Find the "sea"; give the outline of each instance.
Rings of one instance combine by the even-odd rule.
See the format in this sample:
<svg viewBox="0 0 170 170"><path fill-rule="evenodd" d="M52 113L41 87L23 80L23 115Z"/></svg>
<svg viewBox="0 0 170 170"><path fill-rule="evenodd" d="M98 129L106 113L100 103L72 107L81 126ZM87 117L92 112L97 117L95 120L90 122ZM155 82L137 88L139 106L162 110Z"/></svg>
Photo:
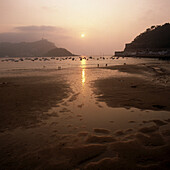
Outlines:
<svg viewBox="0 0 170 170"><path fill-rule="evenodd" d="M39 75L42 70L47 75L52 74L56 76L56 78L61 79L69 84L72 90L72 94L70 94L68 98L66 98L59 103L57 103L56 107L53 107L43 114L51 114L55 113L59 114L59 117L50 117L46 121L45 119L41 127L33 128L35 134L37 130L37 134L41 131L51 133L56 130L63 134L77 133L81 131L93 131L94 125L96 129L97 128L102 128L109 129L113 131L117 129L139 128L143 121L154 119L164 120L170 118L170 112L166 111L143 110L136 108L113 108L108 106L104 101L102 102L97 100L97 97L94 93L94 88L92 84L96 80L111 77L129 76L127 75L129 74L120 72L116 70L104 69L99 69L97 68L119 65L137 64L148 63L156 63L165 62L157 59L143 58L136 58L104 56L76 56L72 57L53 57L9 58L0 58L0 77L13 76L22 76ZM137 123L128 124L132 120ZM69 99L74 98L74 101ZM20 134L20 131L16 132Z"/></svg>
<svg viewBox="0 0 170 170"><path fill-rule="evenodd" d="M73 57L24 57L20 58L14 57L10 57L0 58L0 71L14 70L31 69L53 69L70 68L95 67L101 67L118 65L129 64L151 63L156 63L157 61L158 63L158 59L143 58L136 58L122 57L102 56L77 56ZM159 62L164 62L162 61L159 60Z"/></svg>

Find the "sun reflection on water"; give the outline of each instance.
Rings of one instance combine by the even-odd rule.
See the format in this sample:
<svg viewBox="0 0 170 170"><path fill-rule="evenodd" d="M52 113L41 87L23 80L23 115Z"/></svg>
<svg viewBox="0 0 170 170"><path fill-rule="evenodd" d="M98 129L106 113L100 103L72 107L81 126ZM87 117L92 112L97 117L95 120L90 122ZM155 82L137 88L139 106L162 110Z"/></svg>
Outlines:
<svg viewBox="0 0 170 170"><path fill-rule="evenodd" d="M82 82L83 86L86 80L85 75L85 69L82 69Z"/></svg>
<svg viewBox="0 0 170 170"><path fill-rule="evenodd" d="M86 67L86 59L83 58L81 61L81 66L82 68Z"/></svg>
<svg viewBox="0 0 170 170"><path fill-rule="evenodd" d="M83 86L86 80L85 73L86 62L86 59L82 59L81 61L82 73L82 84Z"/></svg>

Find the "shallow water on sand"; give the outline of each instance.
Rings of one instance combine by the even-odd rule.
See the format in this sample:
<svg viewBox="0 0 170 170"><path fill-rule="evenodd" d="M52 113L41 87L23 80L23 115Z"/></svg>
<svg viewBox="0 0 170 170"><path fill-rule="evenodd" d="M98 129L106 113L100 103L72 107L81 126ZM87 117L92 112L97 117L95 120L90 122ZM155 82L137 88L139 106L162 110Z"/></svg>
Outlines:
<svg viewBox="0 0 170 170"><path fill-rule="evenodd" d="M114 57L114 59L109 56L94 56L91 60L91 58L85 56L81 56L81 58L85 58L88 60L80 60L80 57L76 56L77 57L58 57L52 58L48 57L44 58L41 57L37 58L12 58L0 58L0 73L4 71L17 70L25 69L23 70L30 69L58 69L58 67L65 68L88 67L97 67L98 63L100 67L106 66L106 63L108 66L117 65L121 65L125 63L128 64L135 64L153 62L158 62L158 60L156 59L151 59L145 58L147 59L133 58L124 58L120 57L118 58ZM75 58L74 59L74 60L71 59Z"/></svg>
<svg viewBox="0 0 170 170"><path fill-rule="evenodd" d="M43 113L45 115L51 115L40 123L39 126L33 126L33 128L29 128L24 130L23 128L14 130L14 133L20 135L23 130L30 135L30 133L46 135L61 134L76 134L85 131L93 133L95 128L100 128L109 130L112 134L117 130L138 129L149 124L154 126L154 123L152 122L146 124L142 121L155 120L166 120L170 118L170 112L165 111L142 110L135 108L114 108L107 106L106 102L101 102L97 101L97 97L94 93L93 81L102 78L112 77L131 76L131 74L120 72L116 70L105 69L91 68L87 68L83 66L79 68L70 68L59 70L51 70L53 71L43 73L43 75L51 74L56 76L56 79L58 79L58 74L65 81L69 84L72 90L69 94L69 97L64 99L54 107ZM32 71L30 72L23 72L22 75L31 75ZM39 75L39 71L35 74ZM17 75L18 70L17 72L13 75Z"/></svg>
<svg viewBox="0 0 170 170"><path fill-rule="evenodd" d="M46 121L47 126L51 124L55 124L59 133L76 133L80 131L88 131L92 132L96 128L102 128L110 130L113 132L118 129L123 129L122 130L130 128L139 128L143 125L143 121L154 119L158 119L163 120L170 118L170 112L164 111L141 110L136 108L112 108L107 106L105 102L99 102L96 100L96 96L93 92L93 81L102 78L112 77L131 76L130 74L124 73L119 72L115 70L83 68L78 68L80 69L75 69L63 70L64 79L70 84L73 91L69 97L65 99L56 107L51 108L48 112L48 114L56 112L59 117L55 118L51 118Z"/></svg>
<svg viewBox="0 0 170 170"><path fill-rule="evenodd" d="M110 107L104 102L100 102L97 100L97 96L94 92L93 82L98 79L112 77L121 77L131 76L131 74L120 72L116 70L104 69L98 69L95 62L94 67L85 64L89 61L83 60L81 61L77 61L79 67L65 67L63 65L61 70L56 69L57 65L47 68L48 63L45 69L40 69L40 67L30 68L30 65L23 70L20 66L15 68L12 66L7 72L6 68L1 70L0 75L1 77L10 76L39 76L41 75L50 76L59 81L64 81L70 85L71 90L68 94L68 97L57 103L55 107L50 108L47 112L43 112L45 119L40 120L40 122L31 127L21 127L11 130L7 130L1 133L0 134L1 139L0 143L2 151L0 161L4 162L3 167L14 167L19 163L20 170L26 167L44 169L44 166L50 167L49 163L56 165L56 169L60 164L61 159L62 166L66 166L68 170L71 165L72 168L72 164L67 166L65 163L72 159L79 160L74 153L74 148L77 153L77 147L80 147L80 153L82 148L86 150L86 147L92 147L92 151L87 150L87 154L85 157L80 154L80 158L81 162L87 163L91 161L88 157L93 157L93 149L97 148L96 152L101 149L99 144L103 144L103 148L107 142L114 142L113 136L118 140L124 139L129 135L134 134L147 125L155 127L155 123L149 120L159 120L164 122L170 118L170 112L165 111L142 110L135 108L114 108ZM60 157L60 150L64 148L66 147L66 154L64 151L64 158ZM105 156L115 155L115 152L111 152L107 155L108 150L105 155L99 156L98 160ZM73 152L69 158L67 157L70 152L70 148L67 148L69 146L73 147ZM84 166L84 163L75 163L74 167ZM144 61L133 60L130 62L141 63ZM168 122L165 126L160 128L169 128ZM147 62L158 62L155 60L150 60ZM123 58L120 64L124 62ZM104 67L104 61L101 61ZM52 159L52 163L48 161Z"/></svg>
<svg viewBox="0 0 170 170"><path fill-rule="evenodd" d="M4 71L1 67L1 77L6 76L38 76L42 74L48 76L53 75L58 79L58 74L65 81L69 84L72 90L69 94L69 97L61 101L56 107L52 107L49 111L43 114L53 115L46 120L37 128L37 131L46 131L45 128L52 132L55 130L59 133L76 133L80 131L90 131L92 132L94 128L105 128L114 131L118 129L136 128L140 128L143 124L142 122L147 120L154 119L159 119L164 120L170 118L170 112L164 111L141 110L136 108L116 108L108 107L106 103L97 101L96 96L93 91L94 90L93 83L95 80L103 78L112 77L131 76L131 74L120 72L116 70L104 69L98 69L95 65L99 62L101 66L105 66L106 62L110 65L116 65L123 64L124 62L132 64L137 63L144 63L157 62L157 60L151 59L145 59L121 58L113 60L108 57L104 60L100 56L99 59L95 58L90 61L84 59L80 61L78 57L77 57L76 61L72 61L77 64L68 63L68 61L60 61L52 59L46 62L34 61L38 63L38 65L31 61L20 61L21 64L15 63L11 64L11 67L7 67L10 65L4 65ZM62 70L57 70L56 67L60 65L62 66ZM46 65L45 69L40 69L44 63ZM24 66L24 70L20 69ZM29 69L34 67L36 69ZM12 66L16 64L16 67Z"/></svg>

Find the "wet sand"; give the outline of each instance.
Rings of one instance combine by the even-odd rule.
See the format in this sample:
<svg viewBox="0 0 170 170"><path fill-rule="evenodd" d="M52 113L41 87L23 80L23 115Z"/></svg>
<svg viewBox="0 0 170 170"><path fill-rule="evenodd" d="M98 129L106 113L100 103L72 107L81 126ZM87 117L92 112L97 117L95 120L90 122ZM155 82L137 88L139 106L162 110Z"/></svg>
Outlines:
<svg viewBox="0 0 170 170"><path fill-rule="evenodd" d="M144 110L165 110L170 111L170 70L167 64L141 64L137 65L127 65L119 66L107 67L107 69L117 70L130 74L130 76L122 77L112 77L105 79L101 79L97 80L94 84L95 89L95 93L99 96L96 98L100 101L104 101L111 107L122 107L129 108L133 107L138 108Z"/></svg>
<svg viewBox="0 0 170 170"><path fill-rule="evenodd" d="M42 122L42 119L46 119L49 115L42 114L47 111L52 107L56 106L58 102L60 102L63 98L67 97L70 90L68 85L66 82L58 81L55 77L49 76L19 76L15 77L6 77L0 78L0 118L1 116L0 123L0 131L9 130L14 129L18 127L30 127Z"/></svg>
<svg viewBox="0 0 170 170"><path fill-rule="evenodd" d="M63 79L62 75L58 74L51 76L4 77L0 79L0 96L1 115L0 150L0 165L1 169L84 169L92 170L117 169L121 170L124 169L169 169L170 155L170 116L165 119L144 119L143 115L139 118L141 122L133 119L127 120L128 128L122 129L116 125L116 119L107 121L103 120L103 126L98 127L97 124L99 120L100 114L95 114L89 119L94 119L93 127L90 132L87 121L85 125L85 113L81 111L86 107L86 103L77 103L77 98L81 95L78 90L73 92L68 82ZM90 83L91 89L96 100L96 105L102 105L98 108L107 116L103 107L102 103L106 103L111 108L126 108L128 114L131 107L138 108L143 110L147 109L145 114L150 114L148 110L160 111L169 113L169 89L169 74L168 70L162 71L168 67L164 65L138 65L128 65L124 66L107 67L107 69L123 71L129 74L127 76L111 77L104 79L100 78ZM66 125L67 133L60 132ZM53 107L59 108L59 110L49 111ZM104 128L105 124L111 124L110 128ZM83 98L87 97L88 93L84 93ZM153 67L162 68L159 74L160 69L153 69ZM62 121L61 129L57 127ZM79 122L78 127L74 120ZM73 112L78 108L78 113ZM102 70L104 68L94 68ZM70 103L72 107L68 107ZM83 90L85 90L83 83ZM89 111L90 115L93 113Z"/></svg>
<svg viewBox="0 0 170 170"><path fill-rule="evenodd" d="M115 77L111 77L104 79L100 79L93 82L94 92L97 96L97 100L101 102L105 102L110 107L116 108L123 107L129 109L134 107L143 110L154 110L161 111L165 110L170 111L170 69L169 64L140 64L138 65L128 65L114 66L100 69L105 69L118 70L118 71L130 74L130 76ZM143 121L144 125L152 121L155 125L147 125L143 127L138 129L136 133L134 128L126 131L119 130L115 132L114 136L121 137L117 141L109 145L109 152L112 151L118 154L114 157L107 157L95 162L90 163L87 165L87 169L105 169L109 168L114 169L168 169L170 166L169 161L170 163L170 129L169 120L152 120L148 121ZM136 123L133 120L128 123ZM130 131L130 135L126 134ZM107 138L105 141L107 142Z"/></svg>

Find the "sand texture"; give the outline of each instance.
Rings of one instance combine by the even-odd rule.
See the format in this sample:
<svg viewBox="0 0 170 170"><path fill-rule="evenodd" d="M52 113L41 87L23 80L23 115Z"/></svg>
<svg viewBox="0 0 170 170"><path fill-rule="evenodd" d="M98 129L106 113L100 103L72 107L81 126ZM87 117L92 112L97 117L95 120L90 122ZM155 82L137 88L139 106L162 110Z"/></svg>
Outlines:
<svg viewBox="0 0 170 170"><path fill-rule="evenodd" d="M27 76L4 76L0 78L0 169L9 169L13 170L24 169L30 169L85 170L104 170L108 169L125 170L168 170L170 166L170 99L169 64L141 64L139 65L125 65L103 68L97 68L86 70L86 74L81 74L83 70L78 70L72 78L68 70L56 70L53 75L48 71L37 76L31 70L31 75ZM90 79L96 72L101 74L109 72L109 76L105 78L100 76L95 79ZM114 69L127 74L112 76ZM81 80L82 76L87 75L85 82ZM68 79L64 79L66 74L68 74Z"/></svg>
<svg viewBox="0 0 170 170"><path fill-rule="evenodd" d="M163 110L170 110L170 68L166 65L158 65L160 64L154 65L143 65L128 65L108 67L107 69L118 70L121 72L125 72L131 74L130 76L120 77L112 77L105 79L100 79L94 82L94 86L96 87L94 91L99 97L96 98L100 101L105 101L109 106L114 107L127 107L125 108L135 107L140 109Z"/></svg>
<svg viewBox="0 0 170 170"><path fill-rule="evenodd" d="M0 120L0 131L7 129L12 129L23 126L23 127L35 125L48 115L43 115L43 112L48 111L52 106L56 106L57 103L67 96L69 86L64 82L58 82L54 77L34 76L34 77L31 76L27 77L12 77L0 78L0 82L2 82L0 85L0 115L1 119Z"/></svg>

